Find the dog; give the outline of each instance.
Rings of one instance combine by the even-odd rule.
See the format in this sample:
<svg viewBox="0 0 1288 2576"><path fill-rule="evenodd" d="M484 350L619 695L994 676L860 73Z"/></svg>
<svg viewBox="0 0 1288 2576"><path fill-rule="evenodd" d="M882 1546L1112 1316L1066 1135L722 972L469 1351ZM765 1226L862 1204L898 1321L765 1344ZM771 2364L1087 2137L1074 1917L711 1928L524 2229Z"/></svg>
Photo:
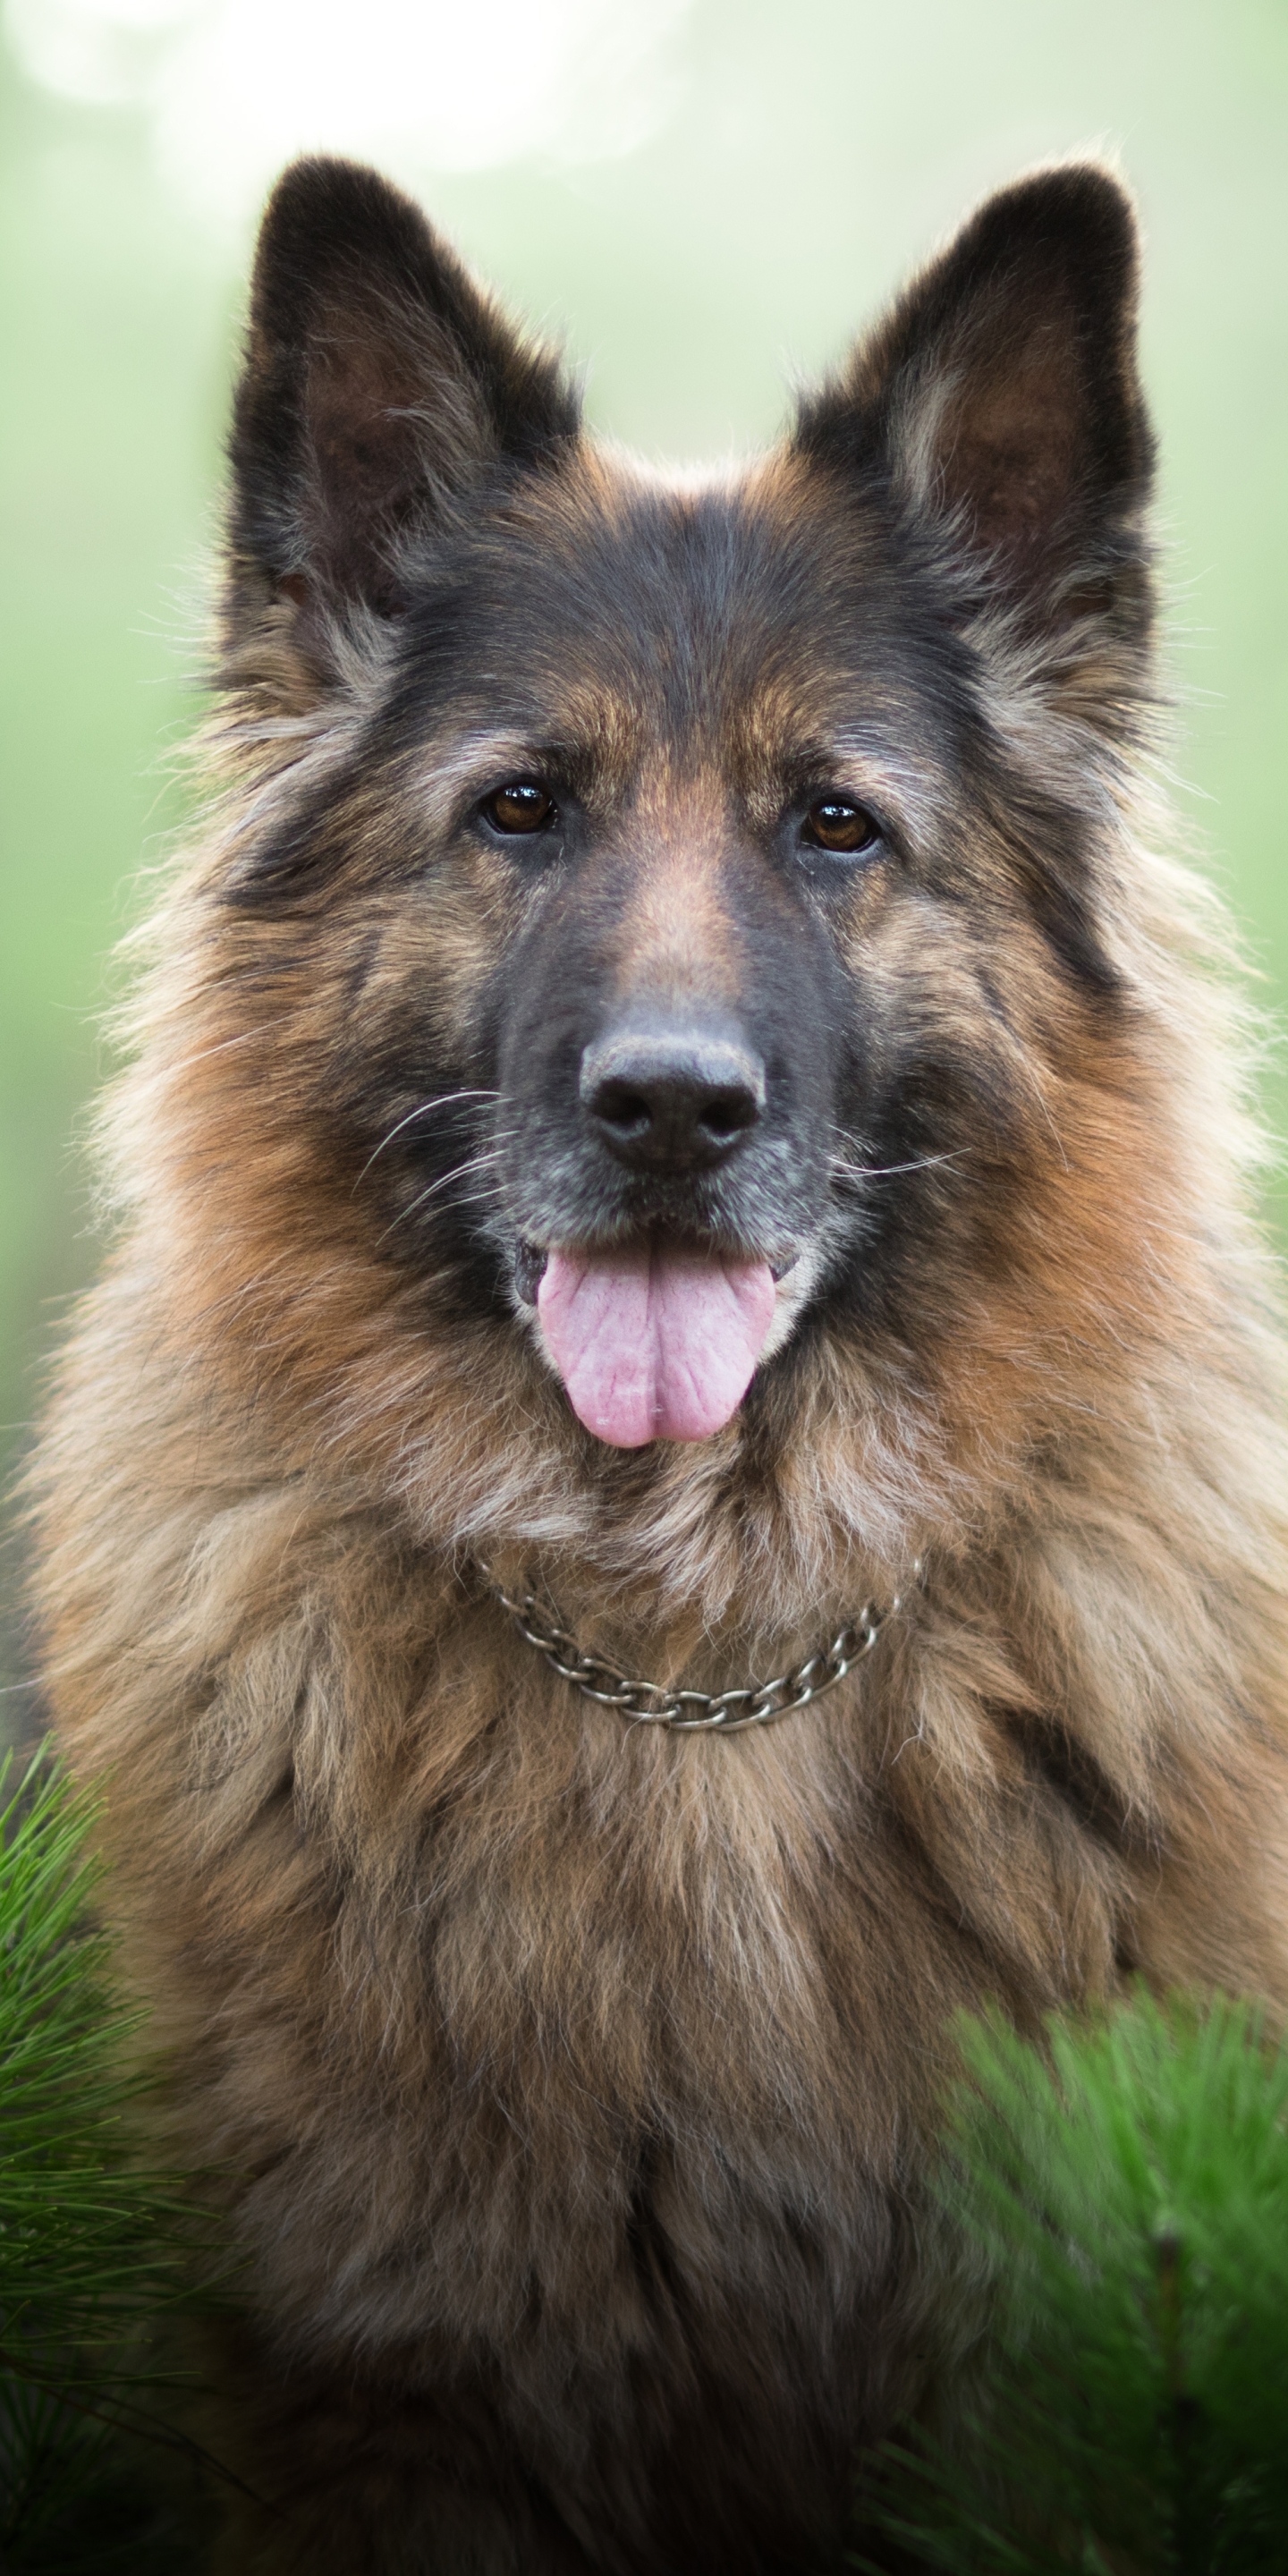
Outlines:
<svg viewBox="0 0 1288 2576"><path fill-rule="evenodd" d="M1144 1981L1287 1995L1284 1340L1254 1221L1243 1023L1220 907L1170 856L1152 766L1160 709L1148 503L1154 447L1136 369L1137 225L1120 182L1093 162L1045 167L986 201L758 462L671 479L590 440L556 357L515 330L408 201L368 170L315 158L283 176L262 225L235 416L205 818L155 914L104 1131L117 1240L64 1350L38 1461L38 1598L56 1727L76 1775L102 1785L113 1911L165 2065L168 2147L220 2176L239 2267L210 2445L236 2478L219 2568L314 2576L780 2576L840 2548L856 2458L940 2384L957 2329L926 2184L959 2012L994 2002L1024 2031Z"/></svg>

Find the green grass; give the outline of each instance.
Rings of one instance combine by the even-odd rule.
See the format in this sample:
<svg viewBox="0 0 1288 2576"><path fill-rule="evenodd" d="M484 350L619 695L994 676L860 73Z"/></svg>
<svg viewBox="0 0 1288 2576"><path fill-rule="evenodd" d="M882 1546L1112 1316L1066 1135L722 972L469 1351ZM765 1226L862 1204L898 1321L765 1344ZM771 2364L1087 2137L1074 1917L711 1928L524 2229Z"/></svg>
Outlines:
<svg viewBox="0 0 1288 2576"><path fill-rule="evenodd" d="M976 2353L977 2388L964 2434L949 2448L923 2434L889 2449L879 2500L878 2527L919 2566L955 2576L1029 2576L1066 2567L1102 2576L1272 2576L1288 2567L1288 2052L1269 2044L1251 2007L1219 1998L1205 2009L1139 1997L1086 2027L1051 2024L1046 2054L1025 2045L998 2021L962 2029L968 2079L955 2100L941 2198L963 2246L965 2272L988 2280L988 2331Z"/></svg>
<svg viewBox="0 0 1288 2576"><path fill-rule="evenodd" d="M114 1988L110 1940L92 1918L100 1867L88 1850L95 1809L41 1756L0 1810L0 2565L12 2576L103 2576L116 2567L144 2576L194 2564L183 2536L186 2506L200 2466L193 2448L166 2418L177 2383L158 2357L167 2323L193 2301L194 2271L210 2268L214 2227L172 2177L149 2171L134 2159L133 2116L148 2079L127 2067L140 2020ZM0 1767L0 1796L8 1786L9 1762Z"/></svg>

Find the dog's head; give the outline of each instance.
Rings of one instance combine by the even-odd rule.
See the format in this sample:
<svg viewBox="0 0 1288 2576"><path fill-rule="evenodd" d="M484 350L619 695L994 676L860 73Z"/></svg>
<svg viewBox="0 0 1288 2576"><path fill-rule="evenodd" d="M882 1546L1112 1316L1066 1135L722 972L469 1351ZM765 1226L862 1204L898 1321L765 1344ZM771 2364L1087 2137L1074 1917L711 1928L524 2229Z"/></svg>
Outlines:
<svg viewBox="0 0 1288 2576"><path fill-rule="evenodd" d="M277 188L262 233L236 418L222 678L243 785L205 880L205 994L216 996L226 1143L200 1165L242 1194L220 1241L254 1238L257 1332L278 1357L332 1336L307 1400L355 1382L335 1280L360 1278L368 1405L380 1350L414 1442L418 1354L453 1348L460 1405L507 1406L593 1479L597 1452L662 1442L782 1444L806 1408L902 1407L902 1440L918 1403L1003 1438L1074 1337L1115 1338L1114 1278L1136 1273L1137 1198L1163 1186L1121 888L1122 786L1146 691L1151 603L1142 521L1152 450L1134 365L1136 247L1128 199L1098 166L1053 167L991 199L762 462L704 480L666 480L590 442L553 357L518 337L405 199L363 170L304 161Z"/></svg>

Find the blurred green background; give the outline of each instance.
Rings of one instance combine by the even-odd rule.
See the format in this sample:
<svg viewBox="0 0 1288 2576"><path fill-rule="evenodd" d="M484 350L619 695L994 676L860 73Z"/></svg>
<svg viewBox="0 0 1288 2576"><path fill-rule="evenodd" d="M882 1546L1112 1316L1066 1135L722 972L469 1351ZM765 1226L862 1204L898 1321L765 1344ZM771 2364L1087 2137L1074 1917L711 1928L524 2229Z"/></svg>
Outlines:
<svg viewBox="0 0 1288 2576"><path fill-rule="evenodd" d="M795 0L461 0L309 0L10 0L0 47L0 340L4 361L3 940L0 944L0 1421L14 1450L61 1310L95 1259L76 1126L99 1072L108 957L182 820L172 753L198 713L202 597L246 260L263 186L292 150L318 144L377 160L416 189L479 269L587 368L591 418L643 450L691 456L741 449L773 432L793 378L836 356L860 321L980 192L1037 158L1089 145L1115 153L1139 194L1149 244L1144 365L1162 435L1181 809L1234 903L1274 1013L1288 999L1288 921L1277 771L1284 712L1288 581L1288 7L1283 0ZM1264 1084L1273 1123L1286 1124L1288 1088L1271 1049ZM1288 1201L1274 1182L1271 1220L1284 1228Z"/></svg>

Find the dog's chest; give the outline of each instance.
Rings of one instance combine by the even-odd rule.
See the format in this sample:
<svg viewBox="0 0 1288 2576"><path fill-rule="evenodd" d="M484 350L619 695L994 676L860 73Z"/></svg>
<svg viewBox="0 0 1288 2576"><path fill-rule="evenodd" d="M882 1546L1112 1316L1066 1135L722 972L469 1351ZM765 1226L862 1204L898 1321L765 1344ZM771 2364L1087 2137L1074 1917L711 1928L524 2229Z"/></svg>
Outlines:
<svg viewBox="0 0 1288 2576"><path fill-rule="evenodd" d="M386 1811L405 1816L406 1851L348 1872L333 1907L307 2072L297 2155L256 2194L261 2246L288 2220L292 2298L305 2331L378 2346L449 2345L457 2354L504 2355L511 2377L549 2388L552 2361L607 2388L648 2356L684 2374L751 2336L803 2337L827 2376L829 2349L889 2269L892 2196L907 2120L886 2001L900 1980L859 1820L804 1763L798 1780L782 1754L753 1770L739 1745L622 1746L602 1738L561 1778L517 1741L477 1768L417 1826L391 1785ZM305 2298L298 2226L278 2200L287 2191L322 2212Z"/></svg>

